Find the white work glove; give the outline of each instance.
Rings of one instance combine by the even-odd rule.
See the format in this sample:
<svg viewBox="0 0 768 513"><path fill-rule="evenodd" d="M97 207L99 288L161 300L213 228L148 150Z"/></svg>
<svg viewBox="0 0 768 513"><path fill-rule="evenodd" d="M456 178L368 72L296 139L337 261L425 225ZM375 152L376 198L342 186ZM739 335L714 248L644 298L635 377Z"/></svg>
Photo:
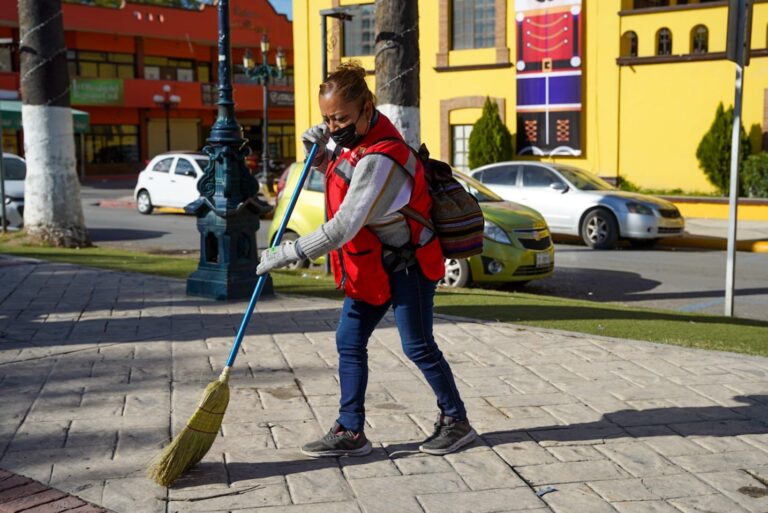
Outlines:
<svg viewBox="0 0 768 513"><path fill-rule="evenodd" d="M275 268L283 267L289 264L297 261L301 259L297 251L293 241L287 241L276 247L270 248L262 252L260 260L257 269L257 275L261 275Z"/></svg>
<svg viewBox="0 0 768 513"><path fill-rule="evenodd" d="M324 157L325 159L325 150L330 138L330 131L325 123L321 123L311 127L302 134L301 139L305 149L305 154L308 155L314 143L318 145L318 150L313 165L318 162L321 162Z"/></svg>

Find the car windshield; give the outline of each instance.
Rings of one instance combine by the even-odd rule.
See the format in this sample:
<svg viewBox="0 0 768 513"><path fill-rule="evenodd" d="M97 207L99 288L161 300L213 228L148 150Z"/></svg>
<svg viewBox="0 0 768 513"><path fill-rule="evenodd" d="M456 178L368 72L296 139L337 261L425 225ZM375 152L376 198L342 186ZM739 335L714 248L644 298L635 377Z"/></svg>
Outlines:
<svg viewBox="0 0 768 513"><path fill-rule="evenodd" d="M568 166L560 165L554 165L553 167L567 179L576 189L584 191L607 190L615 190L615 187L598 177L590 174L580 169Z"/></svg>
<svg viewBox="0 0 768 513"><path fill-rule="evenodd" d="M504 200L499 196L486 187L480 182L454 169L453 171L453 175L461 185L481 203L486 202L500 202Z"/></svg>
<svg viewBox="0 0 768 513"><path fill-rule="evenodd" d="M206 171L205 170L208 165L209 161L209 159L195 159L196 162L202 171Z"/></svg>
<svg viewBox="0 0 768 513"><path fill-rule="evenodd" d="M24 180L26 175L26 166L25 162L19 159L6 157L3 159L4 165L5 180Z"/></svg>

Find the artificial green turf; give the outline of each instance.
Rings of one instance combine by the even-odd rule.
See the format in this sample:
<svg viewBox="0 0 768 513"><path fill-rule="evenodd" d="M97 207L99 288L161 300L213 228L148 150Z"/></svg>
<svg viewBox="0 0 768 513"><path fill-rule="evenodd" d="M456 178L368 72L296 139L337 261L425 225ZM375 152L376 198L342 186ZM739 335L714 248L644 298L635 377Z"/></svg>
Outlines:
<svg viewBox="0 0 768 513"><path fill-rule="evenodd" d="M439 289L435 301L436 312L440 313L488 320L492 320L606 336L675 344L686 346L768 356L768 322L620 306L615 304L594 302L488 289ZM24 245L22 235L0 236L0 253L116 270L144 273L183 279L197 267L196 259L101 248L73 249L50 248ZM274 287L277 292L341 299L342 294L334 288L332 279L317 272L298 270L273 272Z"/></svg>

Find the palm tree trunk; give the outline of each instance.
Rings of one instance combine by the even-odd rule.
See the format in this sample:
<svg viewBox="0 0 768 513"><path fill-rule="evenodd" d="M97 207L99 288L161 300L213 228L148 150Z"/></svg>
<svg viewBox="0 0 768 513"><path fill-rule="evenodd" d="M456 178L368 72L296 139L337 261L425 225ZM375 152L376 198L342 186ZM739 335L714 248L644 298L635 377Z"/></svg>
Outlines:
<svg viewBox="0 0 768 513"><path fill-rule="evenodd" d="M376 92L379 110L389 117L410 145L417 148L420 144L420 127L419 94L420 90L418 4L418 0L376 0L376 54L375 58L376 76Z"/></svg>
<svg viewBox="0 0 768 513"><path fill-rule="evenodd" d="M61 6L61 0L19 0L19 7L22 116L27 174L25 184L25 206L24 217L25 229L30 239L52 246L77 247L91 245L85 227L80 196L80 187L77 179L73 123L69 100L69 83Z"/></svg>

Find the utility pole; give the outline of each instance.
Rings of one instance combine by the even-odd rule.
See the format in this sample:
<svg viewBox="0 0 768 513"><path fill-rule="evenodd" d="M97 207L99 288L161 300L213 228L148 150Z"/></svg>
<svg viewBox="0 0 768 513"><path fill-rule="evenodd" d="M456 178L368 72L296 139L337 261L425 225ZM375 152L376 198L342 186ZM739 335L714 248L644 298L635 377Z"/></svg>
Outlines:
<svg viewBox="0 0 768 513"><path fill-rule="evenodd" d="M390 119L401 133L408 144L416 148L421 144L420 127L419 96L420 92L419 51L418 0L377 0L375 28L376 36L375 56L376 78L376 94L379 103L378 109Z"/></svg>
<svg viewBox="0 0 768 513"><path fill-rule="evenodd" d="M19 44L23 126L27 167L25 183L25 205L24 218L25 230L31 239L50 246L78 247L91 245L85 226L76 169L74 130L69 98L70 88L66 56L61 0L18 0L20 36Z"/></svg>

